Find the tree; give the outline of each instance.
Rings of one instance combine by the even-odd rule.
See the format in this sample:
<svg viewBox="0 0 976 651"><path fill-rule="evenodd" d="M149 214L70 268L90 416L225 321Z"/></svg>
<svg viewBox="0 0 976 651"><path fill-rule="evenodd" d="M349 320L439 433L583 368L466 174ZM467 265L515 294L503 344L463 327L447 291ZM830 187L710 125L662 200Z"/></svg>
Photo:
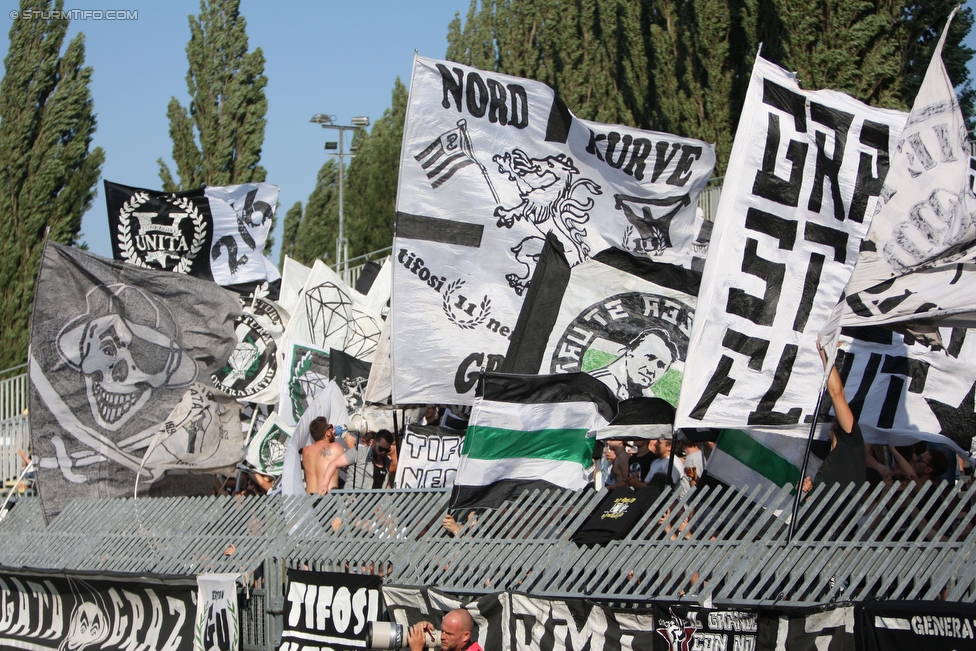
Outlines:
<svg viewBox="0 0 976 651"><path fill-rule="evenodd" d="M943 24L954 3L948 0L815 0L799 3L788 0L572 0L498 0L491 3L472 1L464 25L457 14L449 26L447 58L472 66L543 81L554 88L573 113L582 118L668 132L716 143L716 174L724 173L759 43L765 58L797 72L804 88L833 88L871 104L903 109L911 106ZM966 64L974 53L962 43L973 22L972 10L966 8L955 18L944 53L947 69L959 92L965 115L971 115L976 94L971 87Z"/></svg>
<svg viewBox="0 0 976 651"><path fill-rule="evenodd" d="M285 218L283 227L282 244L280 251L279 268L283 268L286 255L293 258L295 257L295 249L297 245L297 239L298 231L302 218L302 203L298 200L287 212Z"/></svg>
<svg viewBox="0 0 976 651"><path fill-rule="evenodd" d="M92 205L105 156L101 148L89 149L96 124L90 89L92 69L85 66L84 35L79 33L60 54L69 23L67 19L41 20L36 13L63 9L63 2L21 0L21 16L32 10L35 18L13 21L9 32L10 46L4 62L6 72L0 85L0 213L0 229L4 234L0 256L0 323L4 344L0 352L0 369L25 361L29 336L29 318L41 251L47 228L51 241L75 245L80 229L82 216Z"/></svg>
<svg viewBox="0 0 976 651"><path fill-rule="evenodd" d="M310 195L294 236L289 255L299 262L308 266L312 265L316 259L330 258L334 255L338 229L338 165L334 159L328 159L318 173L316 186ZM288 214L293 217L294 205Z"/></svg>
<svg viewBox="0 0 976 651"><path fill-rule="evenodd" d="M361 131L357 132L354 142L356 153L345 176L346 182L344 207L345 233L348 238L351 256L363 255L389 246L392 239L395 214L396 192L408 94L406 88L397 77L393 88L391 106L373 125L368 135Z"/></svg>
<svg viewBox="0 0 976 651"><path fill-rule="evenodd" d="M189 17L191 37L186 49L189 67L186 79L191 102L186 109L173 97L166 111L170 121L170 135L173 142L173 156L180 179L177 184L163 159L158 160L164 190L172 192L208 185L217 186L265 181L266 171L259 164L266 122L267 102L264 92L267 80L264 74L264 58L260 47L249 53L245 18L239 14L239 0L202 0L199 18Z"/></svg>

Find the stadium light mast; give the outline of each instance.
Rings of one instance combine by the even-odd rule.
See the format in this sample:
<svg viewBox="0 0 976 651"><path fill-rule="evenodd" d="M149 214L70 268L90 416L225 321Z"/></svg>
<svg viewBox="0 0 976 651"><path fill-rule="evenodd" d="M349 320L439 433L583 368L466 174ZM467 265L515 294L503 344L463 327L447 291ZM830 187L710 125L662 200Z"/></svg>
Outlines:
<svg viewBox="0 0 976 651"><path fill-rule="evenodd" d="M339 170L338 174L339 198L338 233L336 244L336 272L340 274L344 281L348 283L348 248L344 232L343 195L345 157L354 157L354 149L346 154L344 146L344 135L346 131L355 131L370 126L370 118L363 116L352 117L350 125L335 125L336 116L328 114L317 113L311 117L310 122L318 124L323 128L337 129L339 133L338 142L326 140L325 149L329 154L339 157ZM338 153L333 152L337 149Z"/></svg>

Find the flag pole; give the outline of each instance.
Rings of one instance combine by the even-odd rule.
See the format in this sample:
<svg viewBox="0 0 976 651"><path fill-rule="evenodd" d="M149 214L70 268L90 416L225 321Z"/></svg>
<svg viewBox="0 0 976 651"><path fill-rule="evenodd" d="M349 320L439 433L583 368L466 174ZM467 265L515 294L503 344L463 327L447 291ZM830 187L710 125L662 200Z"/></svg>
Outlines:
<svg viewBox="0 0 976 651"><path fill-rule="evenodd" d="M472 145L466 129L466 120L462 119L456 122L460 134L462 150L479 168L485 179L491 192L494 202L499 204L499 199L491 181L486 168L474 154Z"/></svg>
<svg viewBox="0 0 976 651"><path fill-rule="evenodd" d="M794 500L791 519L789 523L787 537L787 542L792 542L796 529L796 522L798 518L800 503L803 492L802 488L810 455L814 437L819 420L820 412L826 387L826 379L829 375L830 371L826 371L822 380L819 394L810 429L800 470L800 476L796 488L796 494ZM831 364L829 368L834 368Z"/></svg>

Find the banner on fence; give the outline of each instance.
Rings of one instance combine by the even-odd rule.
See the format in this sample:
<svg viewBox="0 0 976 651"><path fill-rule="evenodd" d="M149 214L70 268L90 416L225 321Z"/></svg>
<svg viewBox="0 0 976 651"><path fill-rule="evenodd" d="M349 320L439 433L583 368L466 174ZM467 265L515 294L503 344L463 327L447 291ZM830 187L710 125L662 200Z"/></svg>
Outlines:
<svg viewBox="0 0 976 651"><path fill-rule="evenodd" d="M193 651L238 651L240 642L240 613L237 590L237 581L240 575L235 573L218 573L197 575L197 605L194 628Z"/></svg>
<svg viewBox="0 0 976 651"><path fill-rule="evenodd" d="M0 647L41 650L55 650L95 648L111 651L140 648L149 651L190 648L194 640L195 586L193 579L172 579L143 574L135 581L118 578L73 575L69 573L47 574L16 574L0 573Z"/></svg>
<svg viewBox="0 0 976 651"><path fill-rule="evenodd" d="M363 576L344 573L317 572L289 569L285 598L280 651L317 651L325 646L334 650L360 650L365 648L367 622L379 620L382 579L378 576Z"/></svg>

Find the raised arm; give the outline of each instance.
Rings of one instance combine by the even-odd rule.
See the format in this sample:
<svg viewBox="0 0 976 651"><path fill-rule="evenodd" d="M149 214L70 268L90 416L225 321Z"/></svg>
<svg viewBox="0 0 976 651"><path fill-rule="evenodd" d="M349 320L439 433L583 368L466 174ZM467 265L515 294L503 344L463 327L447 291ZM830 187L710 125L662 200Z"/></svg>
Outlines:
<svg viewBox="0 0 976 651"><path fill-rule="evenodd" d="M852 411L847 401L844 391L844 387L840 376L835 366L831 366L827 384L827 391L832 403L832 404L838 424L844 432L849 433L851 432L855 423L855 419ZM820 345L820 339L818 334L817 345L825 370L828 362L826 353Z"/></svg>

